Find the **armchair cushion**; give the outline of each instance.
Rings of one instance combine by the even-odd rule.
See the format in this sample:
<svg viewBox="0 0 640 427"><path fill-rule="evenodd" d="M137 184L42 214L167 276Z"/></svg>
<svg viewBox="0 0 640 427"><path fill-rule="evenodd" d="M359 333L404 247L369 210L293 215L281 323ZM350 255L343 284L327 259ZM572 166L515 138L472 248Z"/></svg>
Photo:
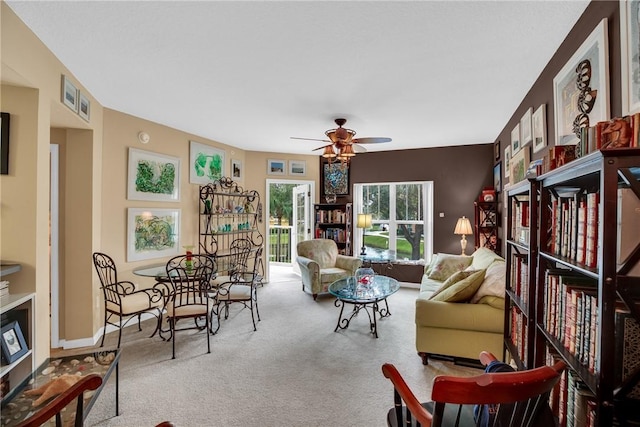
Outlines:
<svg viewBox="0 0 640 427"><path fill-rule="evenodd" d="M322 292L326 292L329 284L339 279L346 277L355 275L355 270L361 265L362 261L358 258L339 254L337 245L335 241L328 239L314 239L305 241L299 242L297 246L297 250L298 256L296 260L300 268L301 277L304 290L311 293L315 296Z"/></svg>
<svg viewBox="0 0 640 427"><path fill-rule="evenodd" d="M142 291L138 291L133 293L125 295L121 295L122 313L124 315L128 315L156 307L160 307L163 303L159 297L157 302L152 301L152 297L146 292ZM118 313L120 312L120 307L115 303L111 301L106 301L106 306L107 310Z"/></svg>

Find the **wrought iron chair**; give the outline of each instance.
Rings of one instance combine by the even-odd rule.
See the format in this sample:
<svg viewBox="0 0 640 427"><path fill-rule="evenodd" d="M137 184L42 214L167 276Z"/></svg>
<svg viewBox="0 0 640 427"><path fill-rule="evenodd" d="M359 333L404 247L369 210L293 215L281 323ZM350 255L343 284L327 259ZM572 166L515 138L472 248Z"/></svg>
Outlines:
<svg viewBox="0 0 640 427"><path fill-rule="evenodd" d="M103 332L101 348L104 344L108 324L119 328L118 347L120 347L122 333L122 329L131 318L137 317L139 329L141 331L141 316L145 313L150 313L158 319L157 324L152 336L159 330L162 318L161 308L162 304L162 294L156 289L138 289L132 281L119 281L116 266L112 258L103 253L95 252L93 256L94 265L102 286L105 307ZM111 321L113 316L118 316L118 324ZM126 316L126 322L122 322Z"/></svg>
<svg viewBox="0 0 640 427"><path fill-rule="evenodd" d="M559 379L566 366L562 361L552 366L545 366L525 371L520 371L485 373L471 377L438 376L434 379L431 397L433 402L420 403L393 364L384 364L381 369L385 377L391 380L394 386L394 407L388 411L387 422L389 426L492 426L542 426L553 425L553 419L548 403L550 393ZM490 353L482 352L480 358L481 362L488 363L489 370L493 370L500 365L492 363L496 360Z"/></svg>
<svg viewBox="0 0 640 427"><path fill-rule="evenodd" d="M234 274L247 271L248 267L248 261L253 245L249 239L245 238L239 238L232 241L230 245L228 254L216 254L217 259L219 264L218 269L219 272L226 272L227 274L215 276L212 281L212 285L214 288L230 281Z"/></svg>
<svg viewBox="0 0 640 427"><path fill-rule="evenodd" d="M170 282L156 284L155 289L161 290L165 297L165 303L164 310L171 330L172 348L172 359L175 359L176 331L194 329L205 330L207 338L207 352L210 353L209 324L210 282L215 270L215 262L211 257L204 255L180 255L169 260L166 266L167 275ZM178 321L187 318L194 319L194 326L177 329L176 325ZM197 321L201 318L205 318L205 326L200 326Z"/></svg>
<svg viewBox="0 0 640 427"><path fill-rule="evenodd" d="M261 246L255 249L252 270L240 271L236 271L230 277L228 281L218 286L217 291L216 305L212 308L211 317L216 314L218 318L218 329L220 325L220 316L223 309L225 313L224 318L227 319L229 314L229 305L238 302L243 304L245 308L250 308L254 330L256 332L256 317L259 322L260 319L257 296L257 286L261 283L262 277L260 273L260 265L263 249Z"/></svg>

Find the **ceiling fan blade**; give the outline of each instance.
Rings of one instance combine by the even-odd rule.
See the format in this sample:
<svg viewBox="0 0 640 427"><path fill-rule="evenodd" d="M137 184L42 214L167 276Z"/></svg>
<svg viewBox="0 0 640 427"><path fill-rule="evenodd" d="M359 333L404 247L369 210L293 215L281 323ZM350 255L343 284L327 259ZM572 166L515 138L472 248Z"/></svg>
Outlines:
<svg viewBox="0 0 640 427"><path fill-rule="evenodd" d="M314 149L311 151L315 151L319 150L327 148L325 147L330 147L333 145L331 144L327 144L329 145L325 145Z"/></svg>
<svg viewBox="0 0 640 427"><path fill-rule="evenodd" d="M391 138L383 137L365 137L363 138L357 138L353 139L353 143L361 144L366 143L382 143L391 142L392 140Z"/></svg>
<svg viewBox="0 0 640 427"><path fill-rule="evenodd" d="M351 144L353 148L355 153L360 154L358 153L363 153L367 152L367 149L364 147L358 144L354 144Z"/></svg>
<svg viewBox="0 0 640 427"><path fill-rule="evenodd" d="M332 141L324 139L305 138L299 137L290 137L290 139L305 140L312 141L316 141L332 143Z"/></svg>

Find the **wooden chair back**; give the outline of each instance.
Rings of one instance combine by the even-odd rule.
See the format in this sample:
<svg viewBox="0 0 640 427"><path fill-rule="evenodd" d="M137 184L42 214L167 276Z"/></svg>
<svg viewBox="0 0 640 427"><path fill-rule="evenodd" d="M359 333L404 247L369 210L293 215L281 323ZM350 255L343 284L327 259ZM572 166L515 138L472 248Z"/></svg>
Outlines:
<svg viewBox="0 0 640 427"><path fill-rule="evenodd" d="M559 362L552 366L545 366L525 371L486 373L470 377L439 376L434 379L432 391L432 404L420 403L393 364L384 364L382 370L385 377L391 380L394 386L394 407L388 412L388 424L392 426L466 426L469 419L473 418L474 425L519 426L532 426L545 425L541 418L548 409L549 394L560 378L561 373L566 367L565 363Z"/></svg>
<svg viewBox="0 0 640 427"><path fill-rule="evenodd" d="M90 374L81 379L64 392L56 397L30 417L15 426L18 427L34 427L43 425L50 419L55 417L56 427L62 427L62 422L61 411L71 402L77 398L76 412L74 422L74 427L82 427L84 419L84 401L83 396L85 391L90 390L95 390L102 385L102 378L96 374Z"/></svg>

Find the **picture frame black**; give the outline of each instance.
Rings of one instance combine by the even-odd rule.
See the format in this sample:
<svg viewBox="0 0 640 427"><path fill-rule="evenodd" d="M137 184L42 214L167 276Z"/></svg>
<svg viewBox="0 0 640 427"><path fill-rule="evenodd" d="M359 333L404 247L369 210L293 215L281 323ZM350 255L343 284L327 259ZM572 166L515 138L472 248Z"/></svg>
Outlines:
<svg viewBox="0 0 640 427"><path fill-rule="evenodd" d="M350 182L349 165L348 163L334 162L323 163L322 172L322 191L324 195L330 194L334 194L337 196L348 196L350 193Z"/></svg>
<svg viewBox="0 0 640 427"><path fill-rule="evenodd" d="M494 160L499 162L501 154L500 141L496 141L494 144Z"/></svg>
<svg viewBox="0 0 640 427"><path fill-rule="evenodd" d="M501 170L501 166L502 162L498 162L494 167L493 170L493 174L494 186L496 193L500 192L502 188Z"/></svg>
<svg viewBox="0 0 640 427"><path fill-rule="evenodd" d="M10 113L1 112L0 115L0 128L1 126L0 135L0 174L5 175L9 174L9 148L10 126Z"/></svg>
<svg viewBox="0 0 640 427"><path fill-rule="evenodd" d="M2 353L6 361L10 364L16 361L28 352L28 348L25 339L18 322L16 321L12 321L2 327L0 335L0 342Z"/></svg>

